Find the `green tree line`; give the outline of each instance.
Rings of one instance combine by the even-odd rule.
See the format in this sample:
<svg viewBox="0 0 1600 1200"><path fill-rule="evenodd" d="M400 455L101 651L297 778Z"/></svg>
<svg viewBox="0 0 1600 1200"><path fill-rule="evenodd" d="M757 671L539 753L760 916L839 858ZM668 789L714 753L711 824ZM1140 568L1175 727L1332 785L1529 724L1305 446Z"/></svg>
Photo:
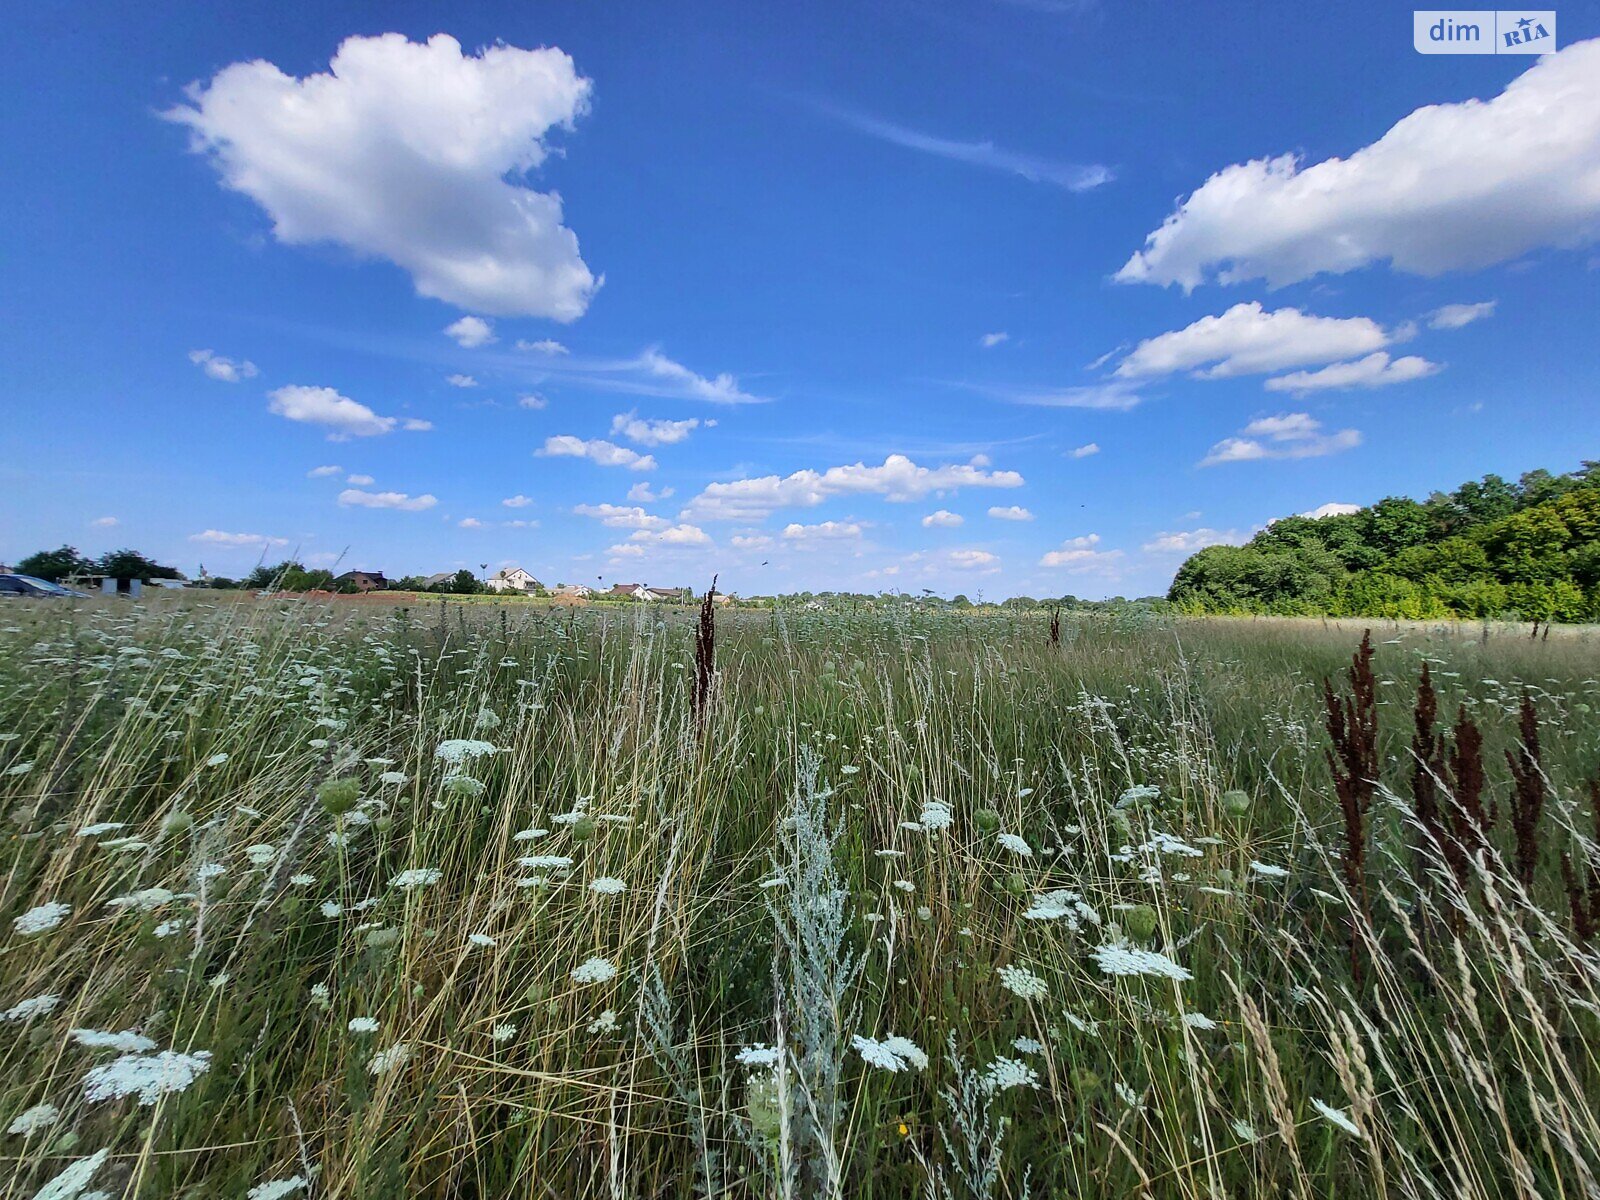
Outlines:
<svg viewBox="0 0 1600 1200"><path fill-rule="evenodd" d="M1423 501L1391 496L1351 513L1323 517L1291 516L1274 521L1243 546L1208 546L1183 562L1167 595L1179 610L1198 613L1360 616L1406 619L1491 618L1565 622L1600 621L1600 463L1587 462L1570 474L1530 471L1513 484L1494 473Z"/></svg>

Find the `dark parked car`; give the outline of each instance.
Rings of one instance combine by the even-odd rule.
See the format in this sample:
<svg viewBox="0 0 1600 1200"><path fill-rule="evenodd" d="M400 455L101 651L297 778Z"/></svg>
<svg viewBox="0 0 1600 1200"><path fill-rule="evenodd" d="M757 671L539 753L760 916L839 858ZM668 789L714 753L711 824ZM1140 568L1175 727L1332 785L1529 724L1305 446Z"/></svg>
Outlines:
<svg viewBox="0 0 1600 1200"><path fill-rule="evenodd" d="M87 598L86 593L35 577L12 573L0 574L0 599L23 598Z"/></svg>

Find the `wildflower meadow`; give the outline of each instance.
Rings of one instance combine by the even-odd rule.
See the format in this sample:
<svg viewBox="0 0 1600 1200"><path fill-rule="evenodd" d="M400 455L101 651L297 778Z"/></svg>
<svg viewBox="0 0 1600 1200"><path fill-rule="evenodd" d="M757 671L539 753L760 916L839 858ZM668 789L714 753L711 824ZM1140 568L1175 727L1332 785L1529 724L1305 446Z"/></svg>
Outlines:
<svg viewBox="0 0 1600 1200"><path fill-rule="evenodd" d="M26 1197L792 1197L1523 1198L1600 1195L1600 743L1600 641L1582 629L1533 642L1513 627L921 610L915 603L763 610L429 603L381 605L187 594L148 601L14 606L0 613L0 797L6 822L0 916L0 1195Z"/></svg>

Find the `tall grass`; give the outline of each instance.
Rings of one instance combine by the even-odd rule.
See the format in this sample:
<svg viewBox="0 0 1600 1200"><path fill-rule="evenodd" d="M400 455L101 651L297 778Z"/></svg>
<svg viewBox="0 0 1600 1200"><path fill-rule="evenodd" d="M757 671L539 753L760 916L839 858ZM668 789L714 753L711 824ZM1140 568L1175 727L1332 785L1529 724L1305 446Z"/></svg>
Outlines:
<svg viewBox="0 0 1600 1200"><path fill-rule="evenodd" d="M1305 623L941 614L636 610L201 602L186 596L141 606L9 607L0 616L0 800L8 824L0 911L0 1080L0 1194L30 1196L67 1171L110 1196L762 1196L1544 1197L1600 1191L1600 963L1590 945L1599 863L1593 796L1600 645L1574 634L1547 643L1457 627L1374 628L1369 701L1341 701L1360 630ZM1371 746L1343 758L1328 737L1326 679ZM87 1098L96 1072L149 1082L147 1097ZM1452 730L1418 724L1417 679L1426 665L1434 710L1459 714ZM1358 870L1329 749L1361 814ZM1464 727L1480 738L1481 783L1459 768Z"/></svg>

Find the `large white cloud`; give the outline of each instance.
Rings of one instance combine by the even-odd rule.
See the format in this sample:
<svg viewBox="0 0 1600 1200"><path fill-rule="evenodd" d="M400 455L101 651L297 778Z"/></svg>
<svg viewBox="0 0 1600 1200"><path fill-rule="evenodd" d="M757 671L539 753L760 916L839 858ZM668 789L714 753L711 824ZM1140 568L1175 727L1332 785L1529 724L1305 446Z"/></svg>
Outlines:
<svg viewBox="0 0 1600 1200"><path fill-rule="evenodd" d="M1539 246L1579 246L1600 237L1600 40L1581 42L1539 60L1492 99L1433 105L1414 110L1369 147L1304 168L1294 154L1228 166L1210 178L1155 230L1115 277L1120 281L1181 285L1186 291L1213 277L1224 283L1261 278L1274 288L1325 272L1342 273L1386 260L1399 270L1429 276L1504 262Z"/></svg>
<svg viewBox="0 0 1600 1200"><path fill-rule="evenodd" d="M269 411L292 421L322 426L331 430L328 440L341 441L353 437L380 436L400 428L412 431L425 431L433 427L427 421L378 415L368 406L344 396L332 387L289 385L269 392Z"/></svg>
<svg viewBox="0 0 1600 1200"><path fill-rule="evenodd" d="M777 509L814 507L831 498L852 495L878 495L889 501L903 502L965 487L1012 488L1024 485L1020 472L987 470L987 459L932 468L920 466L903 454L891 454L879 465L869 466L863 463L833 467L821 472L806 469L782 477L775 475L709 484L683 511L686 519L758 522Z"/></svg>
<svg viewBox="0 0 1600 1200"><path fill-rule="evenodd" d="M440 33L422 44L393 33L346 39L325 72L296 79L265 60L235 63L187 90L188 101L165 114L192 130L191 148L208 156L227 187L250 197L268 213L276 238L287 244L334 242L405 268L420 294L483 313L573 320L583 313L597 285L563 219L560 196L522 186L517 180L546 161L545 135L554 127L568 127L588 108L591 86L559 48L525 50L499 44L467 55L455 39Z"/></svg>
<svg viewBox="0 0 1600 1200"><path fill-rule="evenodd" d="M1243 545L1248 539L1248 535L1235 530L1219 530L1208 528L1199 528L1194 530L1157 533L1151 541L1142 545L1141 549L1148 554L1191 554L1200 549L1214 545Z"/></svg>
<svg viewBox="0 0 1600 1200"><path fill-rule="evenodd" d="M1064 569L1073 573L1093 573L1114 574L1123 557L1123 552L1119 550L1097 550L1101 541L1100 534L1090 533L1065 540L1058 549L1046 552L1038 561L1041 567Z"/></svg>
<svg viewBox="0 0 1600 1200"><path fill-rule="evenodd" d="M1310 315L1290 306L1267 312L1259 302L1238 303L1220 315L1202 317L1185 327L1142 340L1119 365L1115 375L1127 379L1140 379L1193 370L1202 378L1221 378L1330 362L1376 351L1389 343L1392 336L1370 318L1333 318Z"/></svg>

